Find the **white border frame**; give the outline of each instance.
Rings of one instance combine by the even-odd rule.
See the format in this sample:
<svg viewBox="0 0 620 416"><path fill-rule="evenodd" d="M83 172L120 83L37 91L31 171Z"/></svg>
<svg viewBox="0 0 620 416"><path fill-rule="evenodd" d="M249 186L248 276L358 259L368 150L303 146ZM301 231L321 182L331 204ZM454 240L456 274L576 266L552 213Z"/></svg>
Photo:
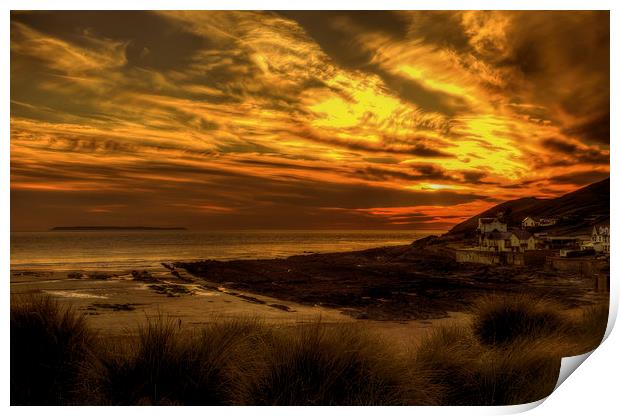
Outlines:
<svg viewBox="0 0 620 416"><path fill-rule="evenodd" d="M0 261L7 283L6 291L1 295L3 334L7 337L9 333L9 304L10 292L8 285L10 262L9 252L10 248L10 108L9 104L10 88L10 10L56 9L61 10L133 10L178 9L201 10L211 9L238 10L285 10L289 9L324 10L334 9L393 10L589 10L611 10L611 98L611 138L617 131L618 106L614 97L618 97L618 83L613 74L618 74L618 25L620 20L614 7L618 2L593 0L587 1L566 0L561 2L545 0L465 1L436 0L428 1L385 0L380 2L364 0L350 1L319 0L295 2L279 0L250 1L246 0L210 1L188 0L136 0L131 2L116 0L82 2L74 0L45 1L41 0L3 1L4 9L2 31L3 64L1 68L4 98L0 103L2 111L2 129L6 136L0 143L1 216L0 225ZM609 337L576 372L546 400L530 405L499 407L419 407L414 409L401 407L380 408L360 407L350 410L360 416L386 412L410 416L412 412L423 415L448 414L465 415L506 414L516 413L537 407L530 414L537 415L559 413L570 415L597 414L611 414L610 409L617 408L617 384L619 367L616 351L620 351L617 334L612 333ZM233 415L241 413L250 413L260 415L276 415L295 414L313 416L317 413L336 414L343 411L336 407L321 408L307 407L290 408L284 407L240 407L200 408L184 407L174 411L185 413L215 412L219 415ZM616 260L620 251L620 233L612 233L611 300L610 329L617 315L618 305L618 292L616 272ZM110 409L102 407L93 407L86 409L80 407L33 409L26 407L14 407L9 410L16 414L28 414L32 411L42 411L53 414L81 414L86 411L96 416L106 416ZM4 368L0 394L6 407L9 405L9 342L3 342L1 355ZM132 407L113 410L126 414L163 414L171 411L163 407ZM620 208L617 183L612 179L611 213ZM611 162L612 172L617 153L615 142L611 147ZM611 217L611 228L618 231L620 224L616 216Z"/></svg>

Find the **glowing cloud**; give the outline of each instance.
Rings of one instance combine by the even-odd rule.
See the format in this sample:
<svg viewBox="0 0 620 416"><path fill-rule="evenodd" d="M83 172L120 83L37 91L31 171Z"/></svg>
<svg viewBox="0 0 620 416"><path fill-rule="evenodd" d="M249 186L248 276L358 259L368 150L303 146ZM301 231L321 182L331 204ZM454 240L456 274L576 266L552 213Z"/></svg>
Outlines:
<svg viewBox="0 0 620 416"><path fill-rule="evenodd" d="M16 229L45 228L69 222L79 224L131 222L170 224L173 217L189 227L250 228L356 227L445 228L500 201L523 196L555 196L609 175L609 18L608 12L166 12L58 12L12 12L11 17L11 156L12 226Z"/></svg>

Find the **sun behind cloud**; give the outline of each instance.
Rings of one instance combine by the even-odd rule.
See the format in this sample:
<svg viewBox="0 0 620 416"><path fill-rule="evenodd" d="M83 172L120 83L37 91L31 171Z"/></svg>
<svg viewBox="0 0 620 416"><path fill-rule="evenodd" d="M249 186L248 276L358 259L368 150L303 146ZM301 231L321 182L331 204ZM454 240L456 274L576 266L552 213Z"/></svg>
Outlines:
<svg viewBox="0 0 620 416"><path fill-rule="evenodd" d="M609 12L209 12L55 12L12 12L11 17L11 180L13 229L48 228L57 224L177 223L200 228L378 228L444 229L500 201L525 196L554 197L609 175Z"/></svg>

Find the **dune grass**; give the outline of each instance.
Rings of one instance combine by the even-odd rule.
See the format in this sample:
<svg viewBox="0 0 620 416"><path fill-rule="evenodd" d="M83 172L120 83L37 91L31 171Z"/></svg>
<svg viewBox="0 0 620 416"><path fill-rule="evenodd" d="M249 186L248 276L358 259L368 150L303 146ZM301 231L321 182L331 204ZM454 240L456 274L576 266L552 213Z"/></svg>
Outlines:
<svg viewBox="0 0 620 416"><path fill-rule="evenodd" d="M90 381L88 391L84 392L91 404L146 405L162 404L215 405L229 404L237 388L235 384L244 379L254 364L251 338L263 331L263 325L255 319L234 319L212 324L199 331L183 332L174 320L158 315L147 320L146 324L139 328L137 337L131 338L120 344L102 343L98 360L92 363L84 374L84 378Z"/></svg>
<svg viewBox="0 0 620 416"><path fill-rule="evenodd" d="M403 371L402 357L385 343L380 341L360 325L354 324L329 325L314 322L289 329L274 331L271 337L263 341L261 352L262 369L246 384L242 402L264 405L399 405L411 403L426 404L431 401L424 390L424 380Z"/></svg>
<svg viewBox="0 0 620 416"><path fill-rule="evenodd" d="M521 298L484 298L474 306L471 326L433 328L412 352L399 350L362 324L326 324L319 321L291 326L273 326L252 318L220 319L198 330L183 330L177 322L162 316L150 317L136 334L115 340L96 337L77 313L45 297L33 297L14 301L11 308L11 404L203 405L489 405L518 404L537 400L550 394L556 382L562 355L597 346L607 323L606 309L600 306L587 309L576 320L570 321L551 302Z"/></svg>
<svg viewBox="0 0 620 416"><path fill-rule="evenodd" d="M550 300L525 294L516 294L509 296L486 296L481 298L472 306L471 311L474 318L473 323L473 330L477 338L483 343L494 346L516 342L525 339L540 339L560 334L564 331L566 319L561 316L562 307Z"/></svg>
<svg viewBox="0 0 620 416"><path fill-rule="evenodd" d="M441 403L449 405L508 405L532 402L547 396L553 391L559 371L560 359L556 349L549 349L550 345L522 340L514 343L495 346L489 346L477 339L472 330L466 327L440 327L433 330L426 336L416 354L416 367L424 373L428 381L439 393Z"/></svg>
<svg viewBox="0 0 620 416"><path fill-rule="evenodd" d="M414 367L425 377L429 385L434 387L439 396L438 401L443 404L456 405L467 405L478 400L479 396L475 374L481 348L468 329L461 326L437 327L424 337L414 355Z"/></svg>
<svg viewBox="0 0 620 416"><path fill-rule="evenodd" d="M579 316L568 315L559 303L549 299L523 294L510 296L484 296L471 306L471 311L473 318L472 329L479 342L491 347L497 347L532 343L536 345L543 344L542 350L554 351L561 356L570 356L579 355L594 349L601 343L606 329L609 312L609 302L601 302L582 309Z"/></svg>
<svg viewBox="0 0 620 416"><path fill-rule="evenodd" d="M76 399L75 394L80 382L79 375L82 366L90 356L94 337L92 332L87 326L83 317L70 308L61 305L50 297L37 295L25 295L11 300L10 329L11 367L10 373L11 405L52 405L72 403Z"/></svg>
<svg viewBox="0 0 620 416"><path fill-rule="evenodd" d="M609 303L604 303L591 306L583 310L577 322L570 327L569 331L572 338L576 340L575 350L573 351L573 355L579 355L591 351L597 347L602 341L607 327L609 315Z"/></svg>

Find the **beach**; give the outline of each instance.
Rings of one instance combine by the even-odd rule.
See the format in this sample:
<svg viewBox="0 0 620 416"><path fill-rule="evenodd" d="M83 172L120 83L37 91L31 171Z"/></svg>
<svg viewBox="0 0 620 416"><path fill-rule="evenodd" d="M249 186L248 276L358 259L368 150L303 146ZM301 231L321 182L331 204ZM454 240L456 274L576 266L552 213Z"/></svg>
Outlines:
<svg viewBox="0 0 620 416"><path fill-rule="evenodd" d="M208 323L232 317L252 317L274 325L289 325L319 321L325 323L360 322L404 345L413 345L432 327L440 325L465 325L468 321L467 304L485 294L530 292L545 295L560 301L568 308L577 308L591 303L599 296L592 289L590 281L573 276L546 276L542 272L475 265L459 266L458 270L446 259L407 245L351 252L294 256L283 259L246 260L163 263L145 270L69 270L15 269L11 271L11 297L16 299L23 295L41 293L49 295L83 314L90 325L102 336L120 337L133 334L149 319L163 314L185 329L199 328Z"/></svg>
<svg viewBox="0 0 620 416"><path fill-rule="evenodd" d="M105 272L106 279L101 272L94 272L89 276L87 271L68 271L16 270L11 272L11 295L15 300L21 296L36 293L44 293L66 305L70 305L85 317L88 323L101 337L118 337L133 336L140 326L146 325L147 319L162 315L175 321L184 329L198 329L206 324L225 319L243 317L256 318L269 324L286 326L319 321L326 324L358 321L337 309L319 306L310 306L247 292L207 289L200 283L190 283L171 274L164 266L148 273L155 279L151 282L136 281L129 271ZM434 325L462 324L468 320L467 314L455 313L443 319L398 321L364 321L368 326L406 346L415 344ZM78 274L83 274L81 278L70 278Z"/></svg>

